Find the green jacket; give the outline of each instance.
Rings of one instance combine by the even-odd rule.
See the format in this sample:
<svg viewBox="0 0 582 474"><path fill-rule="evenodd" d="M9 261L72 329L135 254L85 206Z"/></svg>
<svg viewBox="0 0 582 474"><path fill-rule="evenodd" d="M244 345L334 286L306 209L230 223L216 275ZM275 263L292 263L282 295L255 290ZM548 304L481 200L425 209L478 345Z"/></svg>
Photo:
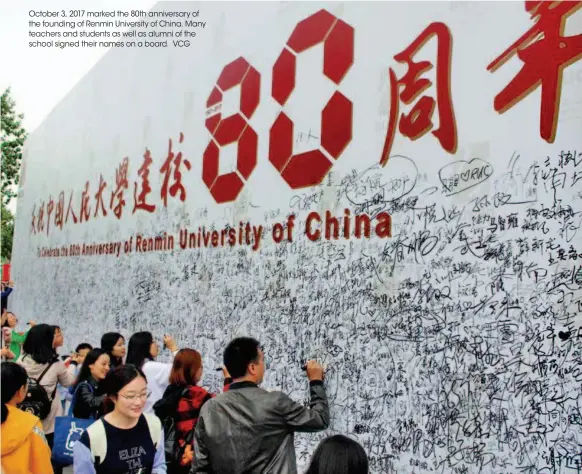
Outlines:
<svg viewBox="0 0 582 474"><path fill-rule="evenodd" d="M22 334L18 333L13 329L11 335L11 340L9 348L10 350L15 356L15 358L11 360L15 361L19 358L21 351L23 345L27 335L28 330Z"/></svg>

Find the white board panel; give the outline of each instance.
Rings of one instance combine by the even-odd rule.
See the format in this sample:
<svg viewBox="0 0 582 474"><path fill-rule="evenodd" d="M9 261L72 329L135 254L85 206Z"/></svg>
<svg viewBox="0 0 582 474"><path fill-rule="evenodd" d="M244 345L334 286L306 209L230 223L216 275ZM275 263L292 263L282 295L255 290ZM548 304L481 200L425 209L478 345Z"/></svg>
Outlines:
<svg viewBox="0 0 582 474"><path fill-rule="evenodd" d="M16 225L13 271L18 286L10 301L20 318L62 324L69 348L84 340L97 343L102 333L116 329L128 337L135 331L149 329L160 339L165 332L203 353L208 386L220 387L212 370L229 339L250 334L264 343L269 364L264 386L285 391L298 400L306 399L307 385L302 360L315 357L328 365L327 384L333 418L329 432L297 436L298 463L304 468L318 441L332 432L348 433L366 446L374 473L579 472L582 467L582 238L582 64L576 44L566 40L562 54L572 56L560 82L544 52L552 47L550 32L492 72L487 68L530 29L553 24L544 5L532 16L521 2L227 3L192 3L207 23L189 48L111 50L57 107L27 143ZM434 33L413 57L431 84L414 99L404 56L427 28ZM127 185L117 217L116 172L127 156ZM146 150L150 159L146 200L154 212L134 208L142 191ZM580 10L566 20L563 36L582 34ZM356 214L371 218L370 236L355 233ZM338 219L338 238L326 238L326 213ZM56 209L62 191L64 221L72 195L72 213L60 227ZM153 10L183 11L189 2L163 3ZM82 195L88 182L88 218L81 222ZM524 72L527 77L505 98L501 92ZM407 124L414 106L433 111ZM158 250L139 251L144 240L157 238ZM170 139L172 145L166 195L163 191ZM217 82L223 93L220 101L208 100ZM95 195L104 180L103 212ZM272 239L275 226L284 232L280 243ZM386 146L392 116L394 141ZM380 225L390 215L391 235ZM182 188L176 184L177 153ZM226 144L241 135L244 145ZM352 225L344 235L345 215ZM219 149L218 165L211 157Z"/></svg>

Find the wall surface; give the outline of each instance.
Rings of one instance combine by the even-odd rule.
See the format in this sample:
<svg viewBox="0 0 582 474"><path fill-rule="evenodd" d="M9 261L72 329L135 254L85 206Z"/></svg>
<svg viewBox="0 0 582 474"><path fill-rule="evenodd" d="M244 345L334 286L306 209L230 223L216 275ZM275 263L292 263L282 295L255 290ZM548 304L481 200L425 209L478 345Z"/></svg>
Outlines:
<svg viewBox="0 0 582 474"><path fill-rule="evenodd" d="M206 385L220 387L214 369L228 340L238 335L253 335L264 344L269 367L264 385L305 401L308 389L301 362L314 357L326 363L332 422L329 432L296 437L298 460L304 467L319 439L333 432L349 433L369 451L373 473L573 473L582 471L582 65L580 45L556 37L564 7L527 12L524 2L202 3L159 3L154 11L200 11L199 20L206 21L189 48L120 48L110 51L53 111L27 143L18 207L13 264L16 287L10 303L21 319L59 323L65 328L67 348L86 340L97 344L102 333L116 329L128 337L136 330L150 329L160 341L165 332L204 354ZM566 20L563 36L582 34L582 9ZM520 37L544 30L544 35L528 46ZM501 57L515 43L522 51Z"/></svg>

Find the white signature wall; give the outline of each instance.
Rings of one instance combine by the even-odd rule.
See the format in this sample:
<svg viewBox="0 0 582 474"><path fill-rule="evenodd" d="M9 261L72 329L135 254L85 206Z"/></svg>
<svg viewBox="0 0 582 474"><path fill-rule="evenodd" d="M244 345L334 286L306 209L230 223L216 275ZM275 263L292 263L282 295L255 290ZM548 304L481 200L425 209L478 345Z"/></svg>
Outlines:
<svg viewBox="0 0 582 474"><path fill-rule="evenodd" d="M14 245L13 272L18 286L9 303L20 318L61 324L68 349L85 340L97 345L103 332L117 330L129 338L134 331L151 330L159 341L164 333L174 335L180 347L196 347L204 356L207 384L217 390L220 382L212 369L221 362L223 348L234 336L252 335L264 344L268 360L267 389L281 389L302 402L308 394L302 360L316 358L328 365L326 381L332 416L331 428L325 433L297 436L298 463L304 468L318 441L331 433L346 433L360 441L369 453L373 472L499 473L503 472L568 473L582 470L582 132L582 60L564 69L554 142L543 139L540 132L541 88L500 114L494 108L494 100L524 66L516 55L492 73L486 67L535 24L522 2L250 3L175 3L160 3L154 10L198 10L205 23L189 48L146 49L124 48L110 51L68 95L27 142ZM248 121L258 137L256 164L235 201L217 204L203 180L203 155L212 137L205 125L208 98L224 66L243 55L261 76L258 104ZM449 153L431 131L451 126L438 120L443 101L437 100L429 132L412 141L397 128L386 166L381 165L391 108L389 67L399 79L407 72L406 64L394 60L433 22L443 22L452 34L450 88L458 147ZM324 154L333 165L319 185L293 190L269 160L270 129L282 109L293 122L293 153L319 149L322 137L321 111L336 90L352 103L351 138L335 160ZM354 60L338 85L323 74L323 44L297 54L295 86L283 108L272 96L273 67L297 24L322 9L354 28ZM324 220L327 211L342 221L346 210L373 217L370 238L343 237L313 241L304 234L308 214L314 211ZM242 221L263 230L257 250L244 243L181 249L179 231L238 229ZM168 193L166 207L161 194L170 137L174 153L182 152L181 177L186 199ZM64 192L64 213L72 191L72 209L80 220L81 198L87 180L89 221L55 225L56 205L48 217L48 202ZM47 257L46 249L119 242L120 254ZM117 218L110 202L118 167L126 156L129 161L123 211ZM141 190L143 173L138 174L146 147L151 151L148 202L157 207L154 212L132 209ZM415 56L435 66L425 74L433 83L423 94L437 98L437 43L434 37ZM174 235L174 250L143 252L135 250L137 235L148 237ZM208 116L220 112L223 119L239 111L240 86L229 89ZM273 243L272 228L278 222L286 231L289 214L294 214L293 242ZM219 174L236 169L236 144L221 148ZM386 211L392 218L392 237L375 234L375 217ZM564 35L582 34L580 10L568 19ZM107 215L96 209L100 175L107 184L103 195ZM325 132L334 143L344 122ZM44 202L43 229L38 228L38 212ZM307 164L302 173L315 173L313 164ZM414 103L400 106L400 112L409 112ZM131 253L122 249L132 237ZM176 182L172 167L168 186Z"/></svg>

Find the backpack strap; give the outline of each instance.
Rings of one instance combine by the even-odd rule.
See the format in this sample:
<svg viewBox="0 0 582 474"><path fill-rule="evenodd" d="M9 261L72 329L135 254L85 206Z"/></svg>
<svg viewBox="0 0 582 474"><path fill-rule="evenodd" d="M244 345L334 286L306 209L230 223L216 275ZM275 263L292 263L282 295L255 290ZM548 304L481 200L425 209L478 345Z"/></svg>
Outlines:
<svg viewBox="0 0 582 474"><path fill-rule="evenodd" d="M90 440L91 454L92 460L96 469L105 457L107 452L107 439L104 425L101 419L99 420L89 426L86 431Z"/></svg>
<svg viewBox="0 0 582 474"><path fill-rule="evenodd" d="M147 422L151 438L156 450L161 439L161 435L162 429L161 422L158 417L152 414L143 414Z"/></svg>
<svg viewBox="0 0 582 474"><path fill-rule="evenodd" d="M107 439L104 425L102 420L98 420L86 429L90 442L92 460L96 469L105 457L107 452ZM144 414L153 444L156 450L161 439L161 431L162 433L161 423L158 417L152 414Z"/></svg>
<svg viewBox="0 0 582 474"><path fill-rule="evenodd" d="M42 379L48 371L50 368L55 362L54 360L49 363L49 364L41 374L36 380L39 385Z"/></svg>
<svg viewBox="0 0 582 474"><path fill-rule="evenodd" d="M52 360L49 364L44 370L41 374L36 380L36 381L39 386L42 379L51 367L55 362L55 360ZM55 386L55 387L50 398L51 402L54 401L57 390L58 384L58 379L55 385Z"/></svg>

